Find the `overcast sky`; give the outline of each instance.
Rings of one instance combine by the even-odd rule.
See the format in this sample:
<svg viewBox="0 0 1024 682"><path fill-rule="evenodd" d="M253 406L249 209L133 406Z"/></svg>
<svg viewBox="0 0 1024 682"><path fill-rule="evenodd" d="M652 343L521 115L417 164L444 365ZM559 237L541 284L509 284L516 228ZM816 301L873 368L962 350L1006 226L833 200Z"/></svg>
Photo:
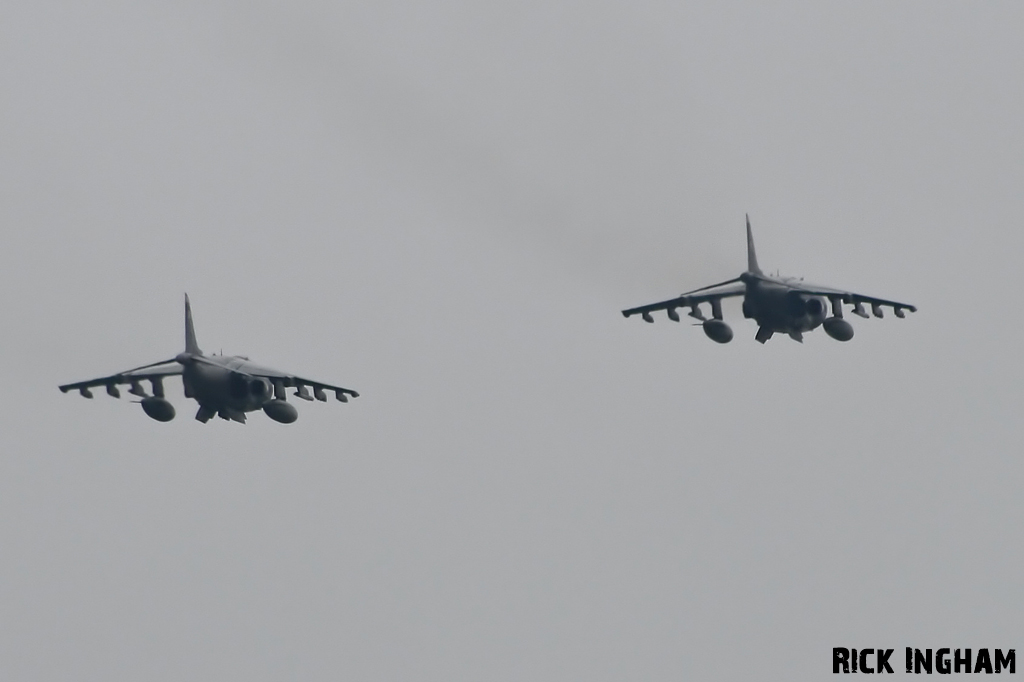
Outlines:
<svg viewBox="0 0 1024 682"><path fill-rule="evenodd" d="M0 291L4 316L0 452L0 678L16 680L706 680L819 679L831 673L831 647L1023 647L1021 417L1024 176L1024 9L1019 2L658 3L611 0L263 2L7 2L0 4ZM60 394L56 386L171 357L183 348L183 293L191 294L200 346L359 390L350 404L301 403L297 424L199 422L174 381L175 422L158 424L126 400ZM726 307L737 338L721 347L684 322L624 320L618 311L736 275L745 267L743 213L751 214L761 267L920 306L908 319L853 320L857 337L843 345L816 330L801 345L778 335L763 347L735 304Z"/></svg>

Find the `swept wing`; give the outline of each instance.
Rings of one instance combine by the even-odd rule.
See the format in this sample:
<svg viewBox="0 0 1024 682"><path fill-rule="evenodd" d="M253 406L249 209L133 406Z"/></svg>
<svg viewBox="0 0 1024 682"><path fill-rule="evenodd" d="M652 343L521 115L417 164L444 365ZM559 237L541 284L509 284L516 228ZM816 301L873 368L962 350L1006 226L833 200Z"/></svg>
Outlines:
<svg viewBox="0 0 1024 682"><path fill-rule="evenodd" d="M90 388L105 386L108 393L115 397L119 397L118 385L131 384L130 393L144 398L146 394L140 383L147 380L152 382L154 394L161 395L163 391L161 382L164 377L170 376L181 375L183 368L176 360L171 359L131 369L108 376L70 384L59 386L60 390L65 393L71 390L78 390L84 397L91 398Z"/></svg>
<svg viewBox="0 0 1024 682"><path fill-rule="evenodd" d="M337 400L347 402L349 397L359 397L359 393L351 389L309 379L288 373L260 366L248 362L241 369L251 375L268 379L274 385L276 391L278 384L282 387L296 387L295 396L307 400L316 399L322 401L328 400L324 391L333 391ZM313 388L313 395L311 396L307 388Z"/></svg>
<svg viewBox="0 0 1024 682"><path fill-rule="evenodd" d="M702 319L695 306L709 301L714 302L724 298L743 296L746 290L745 283L734 281L713 285L682 294L675 298L634 308L623 310L622 314L627 318L635 314L641 314L645 321L653 322L650 313L655 311L666 310L670 319L678 322L678 314L675 309L682 307L691 307L691 316Z"/></svg>
<svg viewBox="0 0 1024 682"><path fill-rule="evenodd" d="M867 304L871 306L874 317L883 317L882 306L892 307L896 317L904 317L904 309L916 313L916 306L900 302L860 294L846 290L802 282L786 282L792 287L806 294L826 297L834 302L839 301L854 304L853 312L863 317L868 317L868 313L864 310L863 305Z"/></svg>

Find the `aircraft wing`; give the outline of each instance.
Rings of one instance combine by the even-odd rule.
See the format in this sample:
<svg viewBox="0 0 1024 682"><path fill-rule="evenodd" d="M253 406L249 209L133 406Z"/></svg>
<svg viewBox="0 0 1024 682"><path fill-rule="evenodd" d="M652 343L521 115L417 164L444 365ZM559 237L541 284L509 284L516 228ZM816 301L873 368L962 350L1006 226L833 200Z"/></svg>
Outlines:
<svg viewBox="0 0 1024 682"><path fill-rule="evenodd" d="M897 317L904 317L904 309L914 313L918 309L914 305L858 294L850 291L801 282L793 287L808 294L826 297L832 299L839 298L842 302L854 304L854 313L866 318L869 314L863 310L863 303L871 306L874 317L883 317L882 306L892 307Z"/></svg>
<svg viewBox="0 0 1024 682"><path fill-rule="evenodd" d="M738 282L723 286L717 285L683 294L675 298L634 308L623 310L622 314L627 318L635 314L640 314L646 322L654 322L649 313L656 311L666 310L670 319L678 322L678 315L675 308L686 307L694 307L702 303L719 300L723 298L741 296L745 294L746 289L745 284ZM691 311L690 315L699 319L703 317L698 317Z"/></svg>
<svg viewBox="0 0 1024 682"><path fill-rule="evenodd" d="M182 374L182 365L173 359L146 365L105 377L59 386L60 390L65 393L71 390L77 390L85 397L90 398L94 397L88 389L105 385L108 394L119 398L118 384L131 384L130 393L143 397L147 395L141 387L141 381L148 380L154 383L154 393L161 393L156 387L164 377Z"/></svg>
<svg viewBox="0 0 1024 682"><path fill-rule="evenodd" d="M275 384L279 382L283 386L296 387L295 396L307 400L316 400L327 401L325 390L333 391L337 400L348 403L348 397L359 397L359 393L354 390L304 378L280 371L248 364L243 370L255 376L266 378ZM311 387L314 395L309 394L307 387Z"/></svg>

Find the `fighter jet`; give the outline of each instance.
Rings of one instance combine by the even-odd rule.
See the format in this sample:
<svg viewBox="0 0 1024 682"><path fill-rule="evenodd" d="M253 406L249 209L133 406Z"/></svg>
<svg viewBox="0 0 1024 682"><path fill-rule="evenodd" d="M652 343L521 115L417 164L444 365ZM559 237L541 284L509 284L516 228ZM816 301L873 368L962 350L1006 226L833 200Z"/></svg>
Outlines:
<svg viewBox="0 0 1024 682"><path fill-rule="evenodd" d="M156 421L166 422L175 418L175 408L165 397L163 382L165 377L178 375L182 377L185 396L196 400L199 405L196 420L205 423L215 416L245 424L246 413L262 409L271 419L281 423L293 423L299 415L294 406L287 402L286 387L295 387L294 396L309 401L314 400L327 401L325 390L333 391L337 400L345 402L360 395L353 390L307 379L257 365L242 356L205 355L197 344L189 299L185 296L185 351L171 359L135 368L106 377L60 386L62 392L77 390L85 398L93 398L91 388L104 386L108 395L120 398L119 385L129 385L128 393L139 397L144 412ZM151 384L152 396L146 392L143 381Z"/></svg>
<svg viewBox="0 0 1024 682"><path fill-rule="evenodd" d="M621 311L626 318L638 313L648 323L654 322L651 312L665 310L669 319L679 322L678 308L690 307L688 315L700 321L706 335L717 343L727 343L733 339L732 329L723 320L721 299L743 296L742 310L744 317L755 320L759 325L755 339L764 345L775 333L786 334L801 343L804 334L822 325L829 337L848 342L854 335L853 327L844 319L842 303L851 304L853 313L864 318L868 317L863 304L869 304L874 317L883 318L883 306L892 307L896 317L905 318L905 311L916 312L916 307L912 305L863 295L844 290L809 284L798 278L765 275L758 266L749 216L746 221L748 265L745 272L735 278L684 293L673 299ZM712 318L707 319L699 306L703 303L710 303ZM828 316L829 304L832 315Z"/></svg>

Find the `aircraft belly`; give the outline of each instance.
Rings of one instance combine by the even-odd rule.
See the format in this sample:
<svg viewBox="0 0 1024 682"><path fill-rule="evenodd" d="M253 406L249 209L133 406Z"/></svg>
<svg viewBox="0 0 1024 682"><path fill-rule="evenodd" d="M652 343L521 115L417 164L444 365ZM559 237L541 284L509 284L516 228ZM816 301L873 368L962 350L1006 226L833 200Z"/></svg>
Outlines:
<svg viewBox="0 0 1024 682"><path fill-rule="evenodd" d="M258 399L252 396L241 398L233 396L230 389L232 372L230 368L203 364L196 364L185 369L183 373L183 379L189 390L189 397L193 397L199 403L212 409L225 409L241 412L249 412L261 409L266 399Z"/></svg>
<svg viewBox="0 0 1024 682"><path fill-rule="evenodd" d="M824 315L813 315L806 313L799 315L792 314L789 297L793 290L787 287L775 286L763 286L747 294L753 317L760 326L779 333L788 333L810 331L821 325L824 319Z"/></svg>
<svg viewBox="0 0 1024 682"><path fill-rule="evenodd" d="M795 317L784 314L778 315L766 316L762 318L757 318L756 320L760 326L768 328L775 332L781 333L802 332L810 331L821 325L822 321L811 317L807 315Z"/></svg>
<svg viewBox="0 0 1024 682"><path fill-rule="evenodd" d="M230 396L228 390L228 372L222 368L200 364L196 364L185 369L183 374L191 389L192 396L202 405L213 406L223 405L230 401Z"/></svg>
<svg viewBox="0 0 1024 682"><path fill-rule="evenodd" d="M235 409L242 412L249 412L261 410L265 400L248 399L246 400L231 400L227 405L230 409Z"/></svg>
<svg viewBox="0 0 1024 682"><path fill-rule="evenodd" d="M786 298L788 290L778 287L761 286L749 292L747 296L750 301L754 319L760 326L776 332L787 333L792 330L795 321L789 313Z"/></svg>

